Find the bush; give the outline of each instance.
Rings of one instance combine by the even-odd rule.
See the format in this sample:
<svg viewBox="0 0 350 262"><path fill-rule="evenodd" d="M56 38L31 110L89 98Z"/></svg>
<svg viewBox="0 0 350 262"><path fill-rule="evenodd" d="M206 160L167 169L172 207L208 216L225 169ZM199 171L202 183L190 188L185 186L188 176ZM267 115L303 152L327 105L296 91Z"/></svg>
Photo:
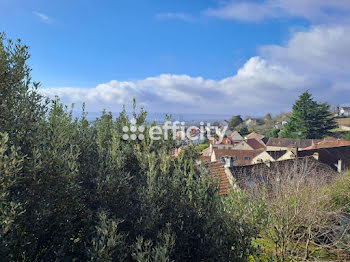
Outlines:
<svg viewBox="0 0 350 262"><path fill-rule="evenodd" d="M84 112L80 119L73 119L72 112L57 99L45 104L36 90L30 90L30 70L26 64L28 57L27 48L18 42L14 48L12 43L6 44L3 35L0 42L1 77L0 81L0 107L0 123L1 138L0 143L0 223L0 261L202 261L206 260L231 261L245 261L251 252L252 226L230 212L218 194L218 187L194 164L199 155L193 147L188 147L176 158L172 157L175 147L174 141L162 139L158 141L151 140L147 133L151 126L145 126L145 139L127 141L122 138L124 125L130 129L132 124L124 109L116 120L111 113L104 112L94 123L89 123ZM145 125L146 112L132 112L138 126Z"/></svg>

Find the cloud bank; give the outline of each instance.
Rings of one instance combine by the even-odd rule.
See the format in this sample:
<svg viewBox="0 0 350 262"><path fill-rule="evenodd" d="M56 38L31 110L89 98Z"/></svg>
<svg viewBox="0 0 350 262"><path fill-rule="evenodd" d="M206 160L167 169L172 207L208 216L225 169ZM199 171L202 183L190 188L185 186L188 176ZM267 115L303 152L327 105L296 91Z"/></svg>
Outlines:
<svg viewBox="0 0 350 262"><path fill-rule="evenodd" d="M346 0L266 0L258 3L250 1L231 1L217 8L210 8L203 11L204 15L225 19L230 19L248 22L256 22L268 19L290 16L291 17L297 17L306 19L315 23L321 22L333 22L337 21L348 20L348 17L350 9L350 1Z"/></svg>
<svg viewBox="0 0 350 262"><path fill-rule="evenodd" d="M265 19L286 15L303 17L311 21L323 20L328 22L324 23L312 22L309 31L294 33L285 45L260 46L257 56L251 58L233 75L220 80L208 79L186 75L164 74L134 81L123 81L113 80L107 83L103 83L93 88L44 88L40 91L45 95L52 97L56 95L60 96L64 103L78 103L86 102L87 110L98 111L103 107L112 111L118 111L123 104L130 105L134 98L149 111L158 112L197 113L260 115L268 112L277 113L290 110L293 103L299 94L306 90L310 90L318 100L335 104L350 104L350 25L345 18L345 14L350 14L350 1L346 0L329 1L325 0L268 0L259 4L250 2L233 2L220 8L207 10L205 14L227 19L235 19L255 22ZM179 18L179 15L165 14L164 18Z"/></svg>

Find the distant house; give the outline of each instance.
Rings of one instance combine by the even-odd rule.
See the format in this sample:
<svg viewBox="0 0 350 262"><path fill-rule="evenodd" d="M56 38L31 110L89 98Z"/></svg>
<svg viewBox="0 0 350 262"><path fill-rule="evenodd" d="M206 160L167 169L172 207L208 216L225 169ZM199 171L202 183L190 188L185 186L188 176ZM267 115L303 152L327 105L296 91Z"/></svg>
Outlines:
<svg viewBox="0 0 350 262"><path fill-rule="evenodd" d="M257 125L257 121L254 119L250 118L246 120L245 121L244 123L247 127Z"/></svg>
<svg viewBox="0 0 350 262"><path fill-rule="evenodd" d="M304 149L310 149L327 148L337 147L346 146L350 146L350 141L341 140L331 139L326 139L319 142L315 143L313 143L315 144L309 147Z"/></svg>
<svg viewBox="0 0 350 262"><path fill-rule="evenodd" d="M229 135L229 138L233 141L242 141L243 139L243 137L238 133L240 132L235 131L233 132Z"/></svg>
<svg viewBox="0 0 350 262"><path fill-rule="evenodd" d="M255 139L264 145L265 145L266 141L267 143L266 139L267 140L264 135L259 134L255 132L253 132L251 133L246 136L245 135L245 139Z"/></svg>
<svg viewBox="0 0 350 262"><path fill-rule="evenodd" d="M224 126L219 127L221 128L216 129L215 134L218 136L222 137L226 136L230 136L232 133L232 131L228 129Z"/></svg>
<svg viewBox="0 0 350 262"><path fill-rule="evenodd" d="M242 166L234 166L224 169L230 178L238 183L235 185L241 188L250 188L254 185L259 185L262 181L265 185L269 185L269 183L274 182L276 178L282 178L286 176L291 169L294 172L307 172L309 177L314 177L327 180L328 181L335 178L338 174L335 170L325 163L318 160L317 155L297 158L281 161L272 162L268 164L261 163L252 165Z"/></svg>
<svg viewBox="0 0 350 262"><path fill-rule="evenodd" d="M322 140L316 139L303 139L283 138L269 138L269 139L266 145L267 149L267 151L275 151L288 150L292 148L295 148L304 149L312 146L319 142L323 141Z"/></svg>
<svg viewBox="0 0 350 262"><path fill-rule="evenodd" d="M210 147L207 148L201 151L201 155L204 156L211 156L212 150L212 148Z"/></svg>
<svg viewBox="0 0 350 262"><path fill-rule="evenodd" d="M281 122L282 126L283 126L289 123L290 122L290 118L287 118L285 119Z"/></svg>
<svg viewBox="0 0 350 262"><path fill-rule="evenodd" d="M319 157L317 158L322 162L327 164L339 172L350 170L350 146L338 146L336 147L325 148L321 148L306 150L302 150L298 151L298 156L300 157L304 157L308 156L315 155L316 152Z"/></svg>
<svg viewBox="0 0 350 262"><path fill-rule="evenodd" d="M292 150L283 150L279 151L264 151L253 159L252 162L252 164L263 163L267 163L271 162L280 161L291 159L293 159L297 157L297 153Z"/></svg>
<svg viewBox="0 0 350 262"><path fill-rule="evenodd" d="M265 150L265 146L262 141L263 140L258 140L254 138L249 139L244 140L252 149L253 150Z"/></svg>
<svg viewBox="0 0 350 262"><path fill-rule="evenodd" d="M340 107L339 110L339 114L340 116L344 116L349 117L350 115L350 107Z"/></svg>
<svg viewBox="0 0 350 262"><path fill-rule="evenodd" d="M211 157L211 162L221 161L223 165L227 167L234 166L247 165L251 164L252 159L261 153L261 151L257 150L242 150L222 149L218 149L214 148Z"/></svg>
<svg viewBox="0 0 350 262"><path fill-rule="evenodd" d="M219 161L208 163L205 165L209 177L216 181L220 181L219 190L219 195L227 195L228 191L233 188L238 187L243 189L252 188L253 185L257 185L262 182L264 182L266 186L280 177L285 177L287 171L295 169L304 172L308 169L309 177L319 177L323 179L331 180L337 176L337 172L327 164L319 161L317 155L314 155L305 157L273 162L267 164L262 163L240 166L225 166Z"/></svg>

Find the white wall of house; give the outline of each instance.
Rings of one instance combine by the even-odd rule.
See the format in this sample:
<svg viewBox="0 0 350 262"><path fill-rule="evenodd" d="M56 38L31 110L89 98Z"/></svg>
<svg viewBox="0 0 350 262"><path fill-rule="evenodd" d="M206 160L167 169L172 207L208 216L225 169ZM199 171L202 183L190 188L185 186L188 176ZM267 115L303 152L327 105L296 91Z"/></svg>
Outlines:
<svg viewBox="0 0 350 262"><path fill-rule="evenodd" d="M339 110L340 115L349 116L350 116L350 110L344 108L340 108L340 112Z"/></svg>
<svg viewBox="0 0 350 262"><path fill-rule="evenodd" d="M266 150L269 151L281 151L289 149L287 147L283 147L271 146L267 146Z"/></svg>

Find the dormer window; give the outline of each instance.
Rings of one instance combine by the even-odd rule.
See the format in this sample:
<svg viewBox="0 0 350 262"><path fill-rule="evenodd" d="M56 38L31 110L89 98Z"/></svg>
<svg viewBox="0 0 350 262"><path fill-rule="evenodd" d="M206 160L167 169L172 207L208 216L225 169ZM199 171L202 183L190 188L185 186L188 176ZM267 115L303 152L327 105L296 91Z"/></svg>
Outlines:
<svg viewBox="0 0 350 262"><path fill-rule="evenodd" d="M244 160L249 161L250 159L250 157L246 156L245 155Z"/></svg>

